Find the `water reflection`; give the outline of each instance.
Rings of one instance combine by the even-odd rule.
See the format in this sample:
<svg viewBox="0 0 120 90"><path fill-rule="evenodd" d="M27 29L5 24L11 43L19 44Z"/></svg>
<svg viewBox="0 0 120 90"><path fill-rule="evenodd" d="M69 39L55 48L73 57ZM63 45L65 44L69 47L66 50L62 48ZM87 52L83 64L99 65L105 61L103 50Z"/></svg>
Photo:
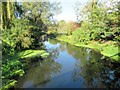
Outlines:
<svg viewBox="0 0 120 90"><path fill-rule="evenodd" d="M66 43L55 41L57 40L49 40L49 42L44 42L45 48L46 46L47 51L51 53L50 57L47 59L39 62L34 66L36 67L31 67L31 68L24 77L20 78L16 86L17 88L19 84L19 87L33 87L42 88L40 87L49 88L69 88L94 88L120 88L120 64L116 62L109 62L111 61L107 58L105 59L101 59L102 55L95 51L88 48L84 48L76 47Z"/></svg>
<svg viewBox="0 0 120 90"><path fill-rule="evenodd" d="M60 64L57 63L52 60L43 60L45 61L41 61L41 62L36 64L36 65L33 66L35 67L31 67L31 69L27 71L26 75L25 76L20 78L16 86L16 87L29 88L33 87L33 88L38 86L40 83L41 85L44 84L49 81L52 77L54 73L56 73L60 72L61 67Z"/></svg>
<svg viewBox="0 0 120 90"><path fill-rule="evenodd" d="M76 63L73 71L73 77L74 81L80 80L79 79L80 75L81 76L85 79L87 87L93 87L106 88L104 87L111 88L120 88L120 68L119 66L120 64L116 62L117 63L111 63L111 61L107 58L109 60L103 59L101 60L102 55L99 54L99 53L87 48L88 49L84 48L81 48L73 46L69 44L66 44L62 43L61 45L60 43L60 48L58 48L62 51L68 50L66 51L76 59Z"/></svg>

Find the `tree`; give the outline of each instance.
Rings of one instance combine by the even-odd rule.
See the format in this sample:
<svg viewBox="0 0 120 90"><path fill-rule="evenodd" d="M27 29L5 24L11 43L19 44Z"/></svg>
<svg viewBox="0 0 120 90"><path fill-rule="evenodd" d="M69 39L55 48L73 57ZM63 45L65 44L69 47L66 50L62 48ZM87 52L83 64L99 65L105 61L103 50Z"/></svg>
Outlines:
<svg viewBox="0 0 120 90"><path fill-rule="evenodd" d="M1 2L1 10L2 8L1 13L1 29L9 29L11 26L11 20L13 20L14 16L14 2L10 2L10 0L7 0L7 2Z"/></svg>
<svg viewBox="0 0 120 90"><path fill-rule="evenodd" d="M99 39L106 40L119 40L118 35L119 37L118 27L119 29L118 22L119 21L118 17L117 0L112 0L114 1L109 0L107 1L95 0L91 0L88 2L84 5L83 4L81 9L79 5L78 6L76 5L77 10L76 11L77 15L80 17L85 17L85 19L83 19L83 23L81 25L81 29L80 31L84 33L87 33L87 37L83 39L86 40L101 40ZM108 3L109 1L110 5L109 7ZM82 37L80 34L79 35ZM82 30L84 31L81 31Z"/></svg>

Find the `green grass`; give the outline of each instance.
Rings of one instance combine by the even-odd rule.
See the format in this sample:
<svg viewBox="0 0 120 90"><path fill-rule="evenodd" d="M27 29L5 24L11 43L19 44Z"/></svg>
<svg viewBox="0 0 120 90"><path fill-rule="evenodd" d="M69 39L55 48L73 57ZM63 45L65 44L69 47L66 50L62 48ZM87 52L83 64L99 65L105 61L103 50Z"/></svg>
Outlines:
<svg viewBox="0 0 120 90"><path fill-rule="evenodd" d="M18 56L21 58L33 58L38 57L47 58L48 55L49 57L49 53L48 53L44 50L25 50L27 51L23 51L19 53L18 52Z"/></svg>
<svg viewBox="0 0 120 90"><path fill-rule="evenodd" d="M76 42L71 38L73 37L69 36L61 35L63 36L60 36L56 38L57 40L67 42L73 45L83 47L87 47L95 50L98 51L105 56L109 57L117 61L119 61L119 52L118 48L120 47L114 46L114 45L110 43L111 44L104 44L106 43L101 44L97 42L94 41L93 43L92 41L90 42L86 45L83 43L78 42L74 43Z"/></svg>
<svg viewBox="0 0 120 90"><path fill-rule="evenodd" d="M106 47L103 47L103 51L101 51L102 54L106 56L110 57L116 60L120 59L119 58L118 53L119 53L118 49L119 48L112 45L110 45Z"/></svg>

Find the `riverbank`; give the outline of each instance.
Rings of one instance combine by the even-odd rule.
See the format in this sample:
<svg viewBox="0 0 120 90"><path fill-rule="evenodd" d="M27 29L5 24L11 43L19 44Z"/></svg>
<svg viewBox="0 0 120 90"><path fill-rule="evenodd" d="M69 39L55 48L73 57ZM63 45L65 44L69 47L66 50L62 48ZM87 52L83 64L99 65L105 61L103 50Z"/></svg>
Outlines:
<svg viewBox="0 0 120 90"><path fill-rule="evenodd" d="M18 81L16 80L20 77L23 77L26 72L26 69L28 62L34 62L35 57L36 58L40 58L41 60L47 58L49 55L49 53L45 50L40 49L42 50L29 50L31 49L23 51L22 52L18 52L18 53L14 55L9 58L9 62L13 64L11 65L7 63L5 66L4 64L3 68L4 72L2 78L4 83L2 87L0 89L3 90L7 90L14 87L16 82ZM5 76L4 73L8 73L10 73ZM12 70L13 67L16 67L16 69ZM29 60L26 64L25 60Z"/></svg>
<svg viewBox="0 0 120 90"><path fill-rule="evenodd" d="M67 42L73 45L83 47L87 47L95 50L98 51L105 56L109 57L116 61L119 61L119 47L114 45L115 42L109 42L111 41L104 43L100 43L95 41L91 41L87 44L82 43L78 42L76 42L73 38L72 40L71 36L67 36L63 35L61 36L59 36L56 38L57 40Z"/></svg>

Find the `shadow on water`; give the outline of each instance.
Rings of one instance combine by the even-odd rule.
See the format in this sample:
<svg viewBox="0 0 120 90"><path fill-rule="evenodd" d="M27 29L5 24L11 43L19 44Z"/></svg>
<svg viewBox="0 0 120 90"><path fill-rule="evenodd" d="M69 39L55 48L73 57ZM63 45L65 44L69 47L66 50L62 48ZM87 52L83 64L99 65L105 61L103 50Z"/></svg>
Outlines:
<svg viewBox="0 0 120 90"><path fill-rule="evenodd" d="M47 51L50 52L50 57L42 61L38 60L38 62L33 64L37 64L35 65L30 67L26 74L18 80L18 82L16 85L16 87L27 88L120 88L120 63L114 62L109 59L110 58L104 58L103 60L103 56L100 53L96 52L95 51L88 48L78 47L76 47L66 43L55 41L57 40L50 39L49 41L45 41L44 44L46 48Z"/></svg>

